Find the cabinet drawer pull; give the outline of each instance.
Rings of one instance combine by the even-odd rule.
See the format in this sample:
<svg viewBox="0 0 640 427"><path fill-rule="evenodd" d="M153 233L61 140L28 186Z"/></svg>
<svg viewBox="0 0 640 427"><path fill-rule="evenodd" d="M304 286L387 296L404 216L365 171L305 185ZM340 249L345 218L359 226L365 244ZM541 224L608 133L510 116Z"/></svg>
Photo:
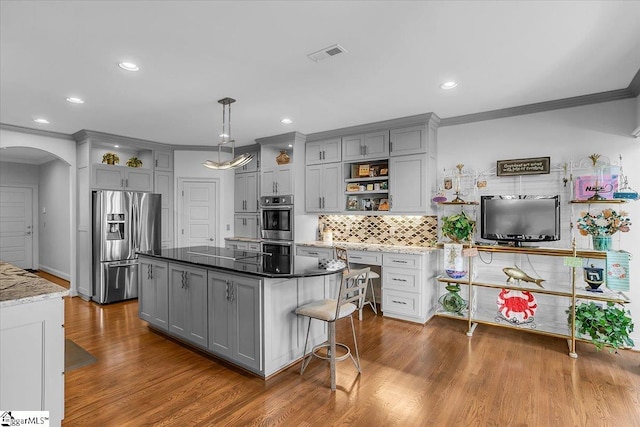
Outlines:
<svg viewBox="0 0 640 427"><path fill-rule="evenodd" d="M310 255L316 255L317 257L318 253L319 252L310 252L312 251L308 252Z"/></svg>
<svg viewBox="0 0 640 427"><path fill-rule="evenodd" d="M393 303L406 305L407 303L402 301L392 300Z"/></svg>
<svg viewBox="0 0 640 427"><path fill-rule="evenodd" d="M394 278L391 280L396 281L403 282L407 282L407 280L406 279L402 279Z"/></svg>
<svg viewBox="0 0 640 427"><path fill-rule="evenodd" d="M401 260L392 260L393 263L396 263L407 264L407 261Z"/></svg>
<svg viewBox="0 0 640 427"><path fill-rule="evenodd" d="M361 260L362 258L363 257L357 256L350 256L351 259Z"/></svg>

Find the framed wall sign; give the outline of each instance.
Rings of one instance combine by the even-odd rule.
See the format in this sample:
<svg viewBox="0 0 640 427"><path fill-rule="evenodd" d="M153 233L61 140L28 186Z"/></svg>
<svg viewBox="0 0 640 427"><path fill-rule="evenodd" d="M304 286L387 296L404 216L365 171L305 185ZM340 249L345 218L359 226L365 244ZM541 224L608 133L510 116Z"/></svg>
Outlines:
<svg viewBox="0 0 640 427"><path fill-rule="evenodd" d="M497 170L496 172L497 176L530 175L537 174L550 174L550 157L540 157L538 158L515 159L507 160L497 160Z"/></svg>

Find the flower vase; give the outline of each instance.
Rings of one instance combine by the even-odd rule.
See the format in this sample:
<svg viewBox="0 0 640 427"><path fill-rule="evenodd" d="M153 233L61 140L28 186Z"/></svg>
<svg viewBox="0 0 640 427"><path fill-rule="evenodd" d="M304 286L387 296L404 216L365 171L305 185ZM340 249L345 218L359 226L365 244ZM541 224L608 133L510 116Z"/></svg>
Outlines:
<svg viewBox="0 0 640 427"><path fill-rule="evenodd" d="M612 240L611 236L599 236L593 235L592 238L594 250L603 251L607 251L611 249L612 244Z"/></svg>
<svg viewBox="0 0 640 427"><path fill-rule="evenodd" d="M463 310L467 309L467 303L459 294L460 289L459 285L449 285L445 287L449 292L441 296L438 301L444 309L446 311L454 314L463 315Z"/></svg>

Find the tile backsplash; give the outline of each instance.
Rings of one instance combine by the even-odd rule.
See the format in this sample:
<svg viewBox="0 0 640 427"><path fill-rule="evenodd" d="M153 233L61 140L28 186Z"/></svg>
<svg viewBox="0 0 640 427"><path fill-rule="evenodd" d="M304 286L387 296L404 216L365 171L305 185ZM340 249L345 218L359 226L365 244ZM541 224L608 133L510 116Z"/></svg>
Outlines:
<svg viewBox="0 0 640 427"><path fill-rule="evenodd" d="M338 241L362 243L414 246L431 246L437 239L437 216L396 216L388 215L372 216L350 215L320 215L318 219L318 229L331 229L333 233L333 240Z"/></svg>

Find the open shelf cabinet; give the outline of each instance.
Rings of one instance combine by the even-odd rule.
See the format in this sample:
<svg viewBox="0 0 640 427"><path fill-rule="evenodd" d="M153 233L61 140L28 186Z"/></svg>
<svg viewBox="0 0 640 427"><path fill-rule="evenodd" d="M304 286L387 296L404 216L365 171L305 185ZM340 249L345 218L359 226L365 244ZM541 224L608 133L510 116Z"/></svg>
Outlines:
<svg viewBox="0 0 640 427"><path fill-rule="evenodd" d="M604 288L602 293L588 291L580 285L577 274L583 268L567 265L565 274L557 273L543 282L543 288L533 283L522 281L511 283L506 282L507 276L500 271L486 271L478 266L478 259L490 258L492 263L494 256L515 256L552 257L566 265L565 261L578 258L605 259L607 253L602 251L550 248L490 246L473 246L471 251L464 252L466 273L465 278L453 279L442 273L435 278L438 283L438 293L441 299L448 291L442 291L446 285L455 284L460 287L459 295L466 300L467 308L458 312L449 312L441 306L436 311L437 316L463 320L468 323L466 334L471 337L479 324L491 325L567 339L570 357L577 357L575 346L576 341L589 341L576 335L575 329L567 322L569 315L572 319L571 325L575 324L575 316L571 307L582 301L614 302L620 304L630 303L630 299L626 294ZM527 292L534 295L536 308L531 321L526 320L521 322L509 320L500 314L496 301L503 290L510 291ZM499 258L494 261L499 263L505 260Z"/></svg>

